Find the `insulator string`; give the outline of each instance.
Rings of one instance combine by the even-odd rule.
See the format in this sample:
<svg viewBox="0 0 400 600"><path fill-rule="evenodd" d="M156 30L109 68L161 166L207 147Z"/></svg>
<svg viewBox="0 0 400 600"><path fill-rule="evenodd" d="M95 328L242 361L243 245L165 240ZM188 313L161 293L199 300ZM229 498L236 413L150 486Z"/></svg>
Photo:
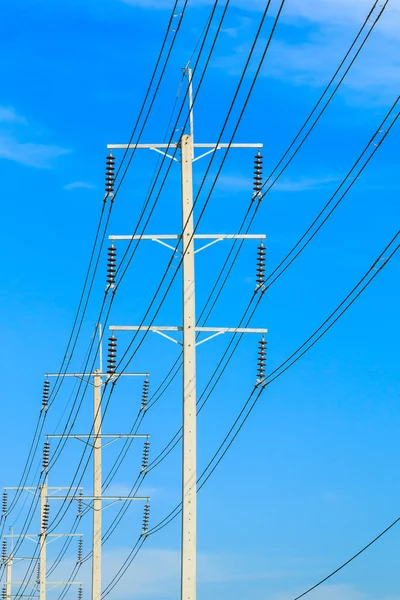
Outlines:
<svg viewBox="0 0 400 600"><path fill-rule="evenodd" d="M115 176L114 172L115 168L115 157L111 154L106 157L106 166L105 189L105 202L109 196L112 203L114 200L114 190Z"/></svg>
<svg viewBox="0 0 400 600"><path fill-rule="evenodd" d="M262 382L265 378L266 366L266 358L267 342L263 336L258 344L259 348L258 353L257 376L257 385Z"/></svg>
<svg viewBox="0 0 400 600"><path fill-rule="evenodd" d="M43 459L42 461L43 471L45 471L48 469L49 463L50 446L50 442L47 440L44 445L43 452Z"/></svg>
<svg viewBox="0 0 400 600"><path fill-rule="evenodd" d="M254 167L253 190L253 201L256 197L260 202L262 199L262 189L263 185L262 181L263 177L262 178L263 170L263 157L259 152L254 158Z"/></svg>
<svg viewBox="0 0 400 600"><path fill-rule="evenodd" d="M140 410L143 411L147 410L148 397L149 393L149 381L146 377L143 384L142 399Z"/></svg>
<svg viewBox="0 0 400 600"><path fill-rule="evenodd" d="M142 462L141 472L147 471L146 470L148 465L149 457L150 442L147 438L144 444Z"/></svg>
<svg viewBox="0 0 400 600"><path fill-rule="evenodd" d="M115 287L116 264L116 247L112 244L108 249L107 272L107 287Z"/></svg>
<svg viewBox="0 0 400 600"><path fill-rule="evenodd" d="M260 289L264 289L265 281L265 272L266 252L266 248L262 242L258 247L257 252L257 257L256 280L256 292Z"/></svg>
<svg viewBox="0 0 400 600"><path fill-rule="evenodd" d="M142 531L142 535L147 535L149 527L150 507L149 503L147 501L144 507L143 524Z"/></svg>
<svg viewBox="0 0 400 600"><path fill-rule="evenodd" d="M107 372L111 375L115 373L116 365L117 340L114 334L112 334L108 341L108 363L107 361L108 367Z"/></svg>
<svg viewBox="0 0 400 600"><path fill-rule="evenodd" d="M42 411L47 410L49 398L49 396L50 382L47 380L45 380L43 388L42 408Z"/></svg>
<svg viewBox="0 0 400 600"><path fill-rule="evenodd" d="M7 491L4 491L3 493L2 506L2 514L5 515L7 514L7 510L8 498Z"/></svg>

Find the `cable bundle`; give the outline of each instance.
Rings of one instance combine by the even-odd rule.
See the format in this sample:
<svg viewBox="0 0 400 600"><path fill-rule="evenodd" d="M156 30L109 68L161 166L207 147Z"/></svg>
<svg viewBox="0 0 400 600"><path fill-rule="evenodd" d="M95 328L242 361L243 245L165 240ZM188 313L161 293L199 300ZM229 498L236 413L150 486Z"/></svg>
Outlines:
<svg viewBox="0 0 400 600"><path fill-rule="evenodd" d="M112 335L109 339L108 346L108 368L107 372L111 375L115 373L116 363L116 353L117 343L116 338L113 333Z"/></svg>
<svg viewBox="0 0 400 600"><path fill-rule="evenodd" d="M259 342L258 360L257 371L257 383L261 382L265 378L266 356L266 350L267 342L263 336Z"/></svg>
<svg viewBox="0 0 400 600"><path fill-rule="evenodd" d="M48 405L49 394L49 390L50 384L48 380L47 379L44 383L43 393L42 406L42 410L46 410Z"/></svg>
<svg viewBox="0 0 400 600"><path fill-rule="evenodd" d="M143 454L141 472L142 472L146 470L148 465L149 453L150 443L148 439L147 438L144 444Z"/></svg>
<svg viewBox="0 0 400 600"><path fill-rule="evenodd" d="M142 535L146 535L148 531L149 522L150 510L150 506L148 502L147 502L144 507L143 523L142 534Z"/></svg>
<svg viewBox="0 0 400 600"><path fill-rule="evenodd" d="M253 191L254 189L253 200L257 197L261 200L262 196L261 192L262 188L263 157L259 152L254 158L254 176Z"/></svg>
<svg viewBox="0 0 400 600"><path fill-rule="evenodd" d="M144 381L143 385L142 400L141 404L140 411L145 411L147 408L149 389L149 380L146 378Z"/></svg>
<svg viewBox="0 0 400 600"><path fill-rule="evenodd" d="M106 157L106 179L105 184L106 200L108 196L113 196L114 192L114 173L115 157L111 154ZM113 197L112 200L113 202Z"/></svg>

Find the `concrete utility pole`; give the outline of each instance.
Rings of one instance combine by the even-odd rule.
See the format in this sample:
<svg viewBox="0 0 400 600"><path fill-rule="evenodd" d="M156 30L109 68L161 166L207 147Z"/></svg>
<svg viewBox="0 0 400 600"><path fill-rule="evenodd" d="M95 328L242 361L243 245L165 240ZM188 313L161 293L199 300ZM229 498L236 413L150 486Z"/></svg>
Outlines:
<svg viewBox="0 0 400 600"><path fill-rule="evenodd" d="M93 378L94 406L94 425L93 432L94 436L93 447L93 494L94 498L93 503L93 547L92 570L92 598L100 600L101 594L102 553L101 548L102 516L102 463L101 432L101 398L102 378L96 371Z"/></svg>
<svg viewBox="0 0 400 600"><path fill-rule="evenodd" d="M264 239L265 235L205 234L195 234L193 210L193 163L202 158L222 148L239 149L249 148L260 149L263 144L194 143L193 136L194 126L192 88L192 71L187 67L183 70L187 75L189 83L189 114L190 134L183 134L179 142L167 144L108 144L108 149L148 149L163 154L170 159L181 163L181 179L182 229L180 234L145 235L111 235L109 240L151 240L175 250L166 240L181 240L182 262L182 326L110 326L113 332L118 330L135 331L153 331L174 342L182 345L183 365L182 405L183 409L182 423L183 427L182 528L181 600L196 600L196 478L196 346L224 333L266 333L267 329L210 327L196 327L195 298L195 254L220 241L238 239ZM165 332L182 332L182 343L178 341ZM195 249L195 240L212 240L199 248ZM180 160L174 155L168 154L169 149L180 149ZM195 341L198 332L209 333L208 337ZM200 156L195 156L195 149L206 149Z"/></svg>
<svg viewBox="0 0 400 600"><path fill-rule="evenodd" d="M47 530L48 508L47 500L48 490L48 476L46 471L45 480L40 489L40 521L41 531L39 545L40 543L39 564L39 596L40 600L46 600L47 563Z"/></svg>
<svg viewBox="0 0 400 600"><path fill-rule="evenodd" d="M91 434L60 435L48 435L47 438L70 438L77 439L92 447L93 457L93 496L55 496L51 498L57 500L70 499L91 502L91 507L93 511L92 567L92 600L101 600L102 574L102 510L110 505L120 501L132 501L136 500L148 502L148 497L104 496L102 492L102 448L118 439L129 438L149 438L148 434L102 434L102 391L106 383L117 379L122 376L127 377L141 377L148 378L149 373L116 373L114 369L108 372L102 372L102 336L101 325L98 325L100 340L99 344L100 368L91 373L58 373L47 374L47 377L74 377L83 380L93 386L93 428ZM104 500L109 503L104 505ZM107 439L105 443L101 441Z"/></svg>
<svg viewBox="0 0 400 600"><path fill-rule="evenodd" d="M193 144L192 135L183 135L181 139L182 210L182 223L183 227L182 238L183 268L182 283L183 339L183 446L182 517L183 521L182 532L182 584L181 597L192 600L196 598L196 482L196 419L196 333L195 298L194 232L193 217L193 189L192 176Z"/></svg>
<svg viewBox="0 0 400 600"><path fill-rule="evenodd" d="M13 545L12 543L11 551L9 555L7 556L6 569L6 596L7 600L11 600L12 596L12 577L13 555Z"/></svg>

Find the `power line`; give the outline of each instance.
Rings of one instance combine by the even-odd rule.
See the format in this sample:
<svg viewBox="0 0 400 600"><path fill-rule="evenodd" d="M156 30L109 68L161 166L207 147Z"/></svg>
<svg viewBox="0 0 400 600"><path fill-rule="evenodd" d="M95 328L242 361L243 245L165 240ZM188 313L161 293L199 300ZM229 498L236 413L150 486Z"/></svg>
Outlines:
<svg viewBox="0 0 400 600"><path fill-rule="evenodd" d="M371 15L379 2L375 2L369 12L361 28L358 32L351 45L322 94L301 128L281 158L277 165L268 176L264 185L272 176L283 161L308 123L322 101L328 92L337 75L354 48L364 29L370 21ZM386 7L387 1L373 22L367 34L352 60L322 109L317 116L312 127L304 137L301 144L275 179L272 185L274 185L289 165L291 161L300 149L314 128L351 68L372 31L381 17ZM239 242L235 240L230 249L228 255L199 317L199 323L207 307L211 300L212 296L216 289L237 244L239 247L230 266L222 284L203 322L204 325L210 316L219 298L236 261L243 245L243 241ZM176 370L161 394L149 405L149 408L153 406L170 385L180 370L180 365ZM159 391L180 361L180 357L178 357L168 372L155 394ZM255 204L255 209L244 233L248 233L260 206L259 202ZM254 203L251 202L246 212L238 232L240 234L248 216L251 208Z"/></svg>
<svg viewBox="0 0 400 600"><path fill-rule="evenodd" d="M384 256L400 235L400 229L387 245L370 267L345 298L314 332L309 337L299 348L268 376L256 395L257 385L252 391L230 429L198 479L199 483L205 477L198 489L200 490L205 484L225 455L250 415L260 397L268 385L280 377L308 352L333 326L347 311L395 255L400 247L399 243L386 259ZM148 532L151 536L172 521L180 513L180 505L177 505L167 516ZM225 449L216 462L217 458L239 421L240 423ZM243 419L240 421L242 416L249 405L254 395L254 399ZM371 277L359 288L371 272ZM321 333L321 329L326 325L325 329ZM312 339L312 343L305 347ZM377 266L381 260L381 265ZM342 310L336 315L341 308Z"/></svg>
<svg viewBox="0 0 400 600"><path fill-rule="evenodd" d="M74 421L76 419L76 415L75 417ZM90 458L90 457L89 456L89 458ZM88 458L88 460L89 460L89 459ZM88 465L88 462L87 463ZM86 464L86 466L87 466L87 465ZM82 475L83 477L83 474ZM74 479L75 479L75 478L74 477ZM59 512L60 514L60 511Z"/></svg>
<svg viewBox="0 0 400 600"><path fill-rule="evenodd" d="M386 137L397 120L398 116L397 114L391 124L385 129L385 133L377 145L373 146L373 150L367 161L361 168L359 172L351 181L349 186L334 207L301 248L289 264L269 283L267 283L277 269L274 270L266 279L263 293L258 295L258 300L249 320L246 322L249 323L262 299L263 295L283 273L293 261L304 249L331 215L346 194L351 188ZM297 248L299 244L306 236L332 201L345 182L350 176L361 159L370 147L378 132L381 131L394 109L399 99L397 99L388 112L384 119L368 142L361 154L351 168L335 192L331 197L322 210L294 247ZM150 469L158 465L169 454L179 441L181 436L179 436L181 429L177 432L164 449L150 464ZM239 338L228 360L219 375L211 390L205 399L200 405L198 412L201 411L221 377L238 346L238 345L243 336L239 334ZM200 402L208 387L210 386L229 350L234 341L235 336L233 336L229 343L227 348L208 382L199 399ZM241 327L252 304L257 296L257 292L253 292L252 296L238 326ZM164 452L172 444L174 445L168 451L165 457L161 458ZM281 261L280 265L284 264L285 259ZM292 249L288 255L290 256ZM159 457L162 460L158 461Z"/></svg>
<svg viewBox="0 0 400 600"><path fill-rule="evenodd" d="M394 526L398 524L400 520L400 517L398 517L385 529L380 533L366 545L362 548L355 554L324 578L302 593L294 598L293 600L298 600L306 595L327 581L356 559L394 527Z"/></svg>
<svg viewBox="0 0 400 600"><path fill-rule="evenodd" d="M139 116L132 134L131 140L138 125L140 118L142 114L153 82L157 71L162 52L165 46L166 41L174 13L173 9L171 16L166 35L163 42L161 51L160 51L158 60L157 60L155 69L154 69L151 81L148 88ZM146 123L155 99L155 95L159 89L160 81L155 93L153 96L153 100L149 109L143 126L141 132L142 133ZM97 242L98 236L100 229L100 222L96 234L95 243L93 247L92 254L90 261L90 265L94 255L95 246ZM167 62L170 56L170 51L164 66L160 80L161 80L165 72ZM81 299L75 320L74 325L75 326L76 321L83 299L83 291L82 294ZM187 0L186 0L184 8L181 15L181 19L182 21L184 10L186 8ZM176 31L173 37L172 47L175 41L177 32ZM100 255L100 251L99 250L98 258L96 262L96 271ZM91 290L93 284L95 273L94 272L90 289ZM89 272L88 268L87 276L85 280L85 285L88 278ZM104 228L102 243L104 242L105 232ZM105 203L103 203L102 214L103 215ZM85 307L85 312L86 310L89 297L88 298ZM178 0L176 0L174 8L175 10ZM80 325L79 330L83 321L83 314ZM72 353L69 361L66 368L68 368L68 365L72 357ZM109 219L110 213L109 214L106 226L107 226ZM67 346L69 347L71 336ZM68 355L68 348L67 349L65 354ZM112 203L110 206L110 212L111 212ZM124 175L125 176L127 170L126 168ZM132 155L129 163L129 165L132 159ZM115 192L114 199L115 199L116 194ZM76 341L74 347L75 349ZM62 367L64 363L63 360ZM52 404L50 402L49 406ZM37 443L36 446L37 449Z"/></svg>

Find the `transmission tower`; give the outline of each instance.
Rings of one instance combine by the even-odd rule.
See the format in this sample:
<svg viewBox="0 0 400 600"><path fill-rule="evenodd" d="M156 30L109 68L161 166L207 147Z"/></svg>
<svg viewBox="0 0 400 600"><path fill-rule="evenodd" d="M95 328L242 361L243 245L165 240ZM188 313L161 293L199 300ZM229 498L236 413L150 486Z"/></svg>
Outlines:
<svg viewBox="0 0 400 600"><path fill-rule="evenodd" d="M92 600L101 600L102 574L102 511L113 504L123 501L145 501L144 520L147 524L149 509L149 498L136 496L109 496L103 495L102 486L102 451L104 447L120 439L145 439L144 447L142 469L146 469L149 449L149 434L127 434L123 433L107 434L102 434L102 397L105 386L116 381L121 377L144 377L144 394L148 393L149 379L149 373L116 373L116 341L114 336L109 337L108 370L103 373L102 356L102 327L98 324L99 338L99 348L100 368L88 373L49 373L46 377L71 377L83 380L93 387L93 425L91 433L76 434L46 435L48 439L54 438L63 439L76 439L91 447L93 454L93 496L66 495L52 496L51 500L73 500L82 501L93 510L92 563ZM108 286L112 285L109 281L113 271L112 266L110 276L110 259L109 266Z"/></svg>
<svg viewBox="0 0 400 600"><path fill-rule="evenodd" d="M81 540L83 535L79 533L48 533L49 501L54 495L62 490L69 490L69 487L48 487L48 472L49 446L47 441L44 448L43 462L44 482L40 485L35 487L31 486L5 487L3 499L3 512L7 496L7 491L25 491L39 498L40 508L39 512L40 524L40 533L15 534L13 530L4 536L2 551L2 561L6 568L6 583L3 592L3 600L10 600L15 597L34 598L41 600L46 600L48 590L60 586L70 586L74 585L83 586L81 581L47 581L47 545L63 537L77 537ZM37 577L35 581L19 581L13 580L12 575L13 563L22 561L37 561ZM17 556L14 552L14 540L23 538L30 541L39 547L39 558ZM12 593L12 585L18 585L26 587L31 586L39 587L39 594L32 593L27 595L22 592ZM7 552L7 539L11 539L11 552Z"/></svg>
<svg viewBox="0 0 400 600"><path fill-rule="evenodd" d="M110 151L121 149L148 149L159 153L176 162L180 162L181 179L182 230L180 234L141 235L112 235L109 240L148 240L155 241L176 251L168 241L180 241L182 258L182 324L178 326L138 326L134 325L110 326L111 331L152 331L182 345L183 363L183 373L182 394L183 416L182 422L183 434L182 520L181 589L181 600L196 600L196 523L197 519L196 498L196 346L224 333L250 333L267 334L267 328L200 327L196 325L195 300L195 254L223 240L247 239L264 240L266 235L258 234L195 234L193 208L193 163L221 149L262 149L263 143L194 143L194 132L192 74L191 68L186 67L184 71L188 77L189 118L190 134L184 133L178 143L111 144L107 146ZM259 153L256 159L255 185L253 198L257 202L261 197L260 192L261 186L259 168L262 158ZM173 332L182 332L182 343L172 337ZM206 337L196 342L196 333L207 333ZM180 159L168 153L169 150L179 150ZM207 242L202 246L195 248L196 239ZM196 148L202 152L195 156Z"/></svg>

